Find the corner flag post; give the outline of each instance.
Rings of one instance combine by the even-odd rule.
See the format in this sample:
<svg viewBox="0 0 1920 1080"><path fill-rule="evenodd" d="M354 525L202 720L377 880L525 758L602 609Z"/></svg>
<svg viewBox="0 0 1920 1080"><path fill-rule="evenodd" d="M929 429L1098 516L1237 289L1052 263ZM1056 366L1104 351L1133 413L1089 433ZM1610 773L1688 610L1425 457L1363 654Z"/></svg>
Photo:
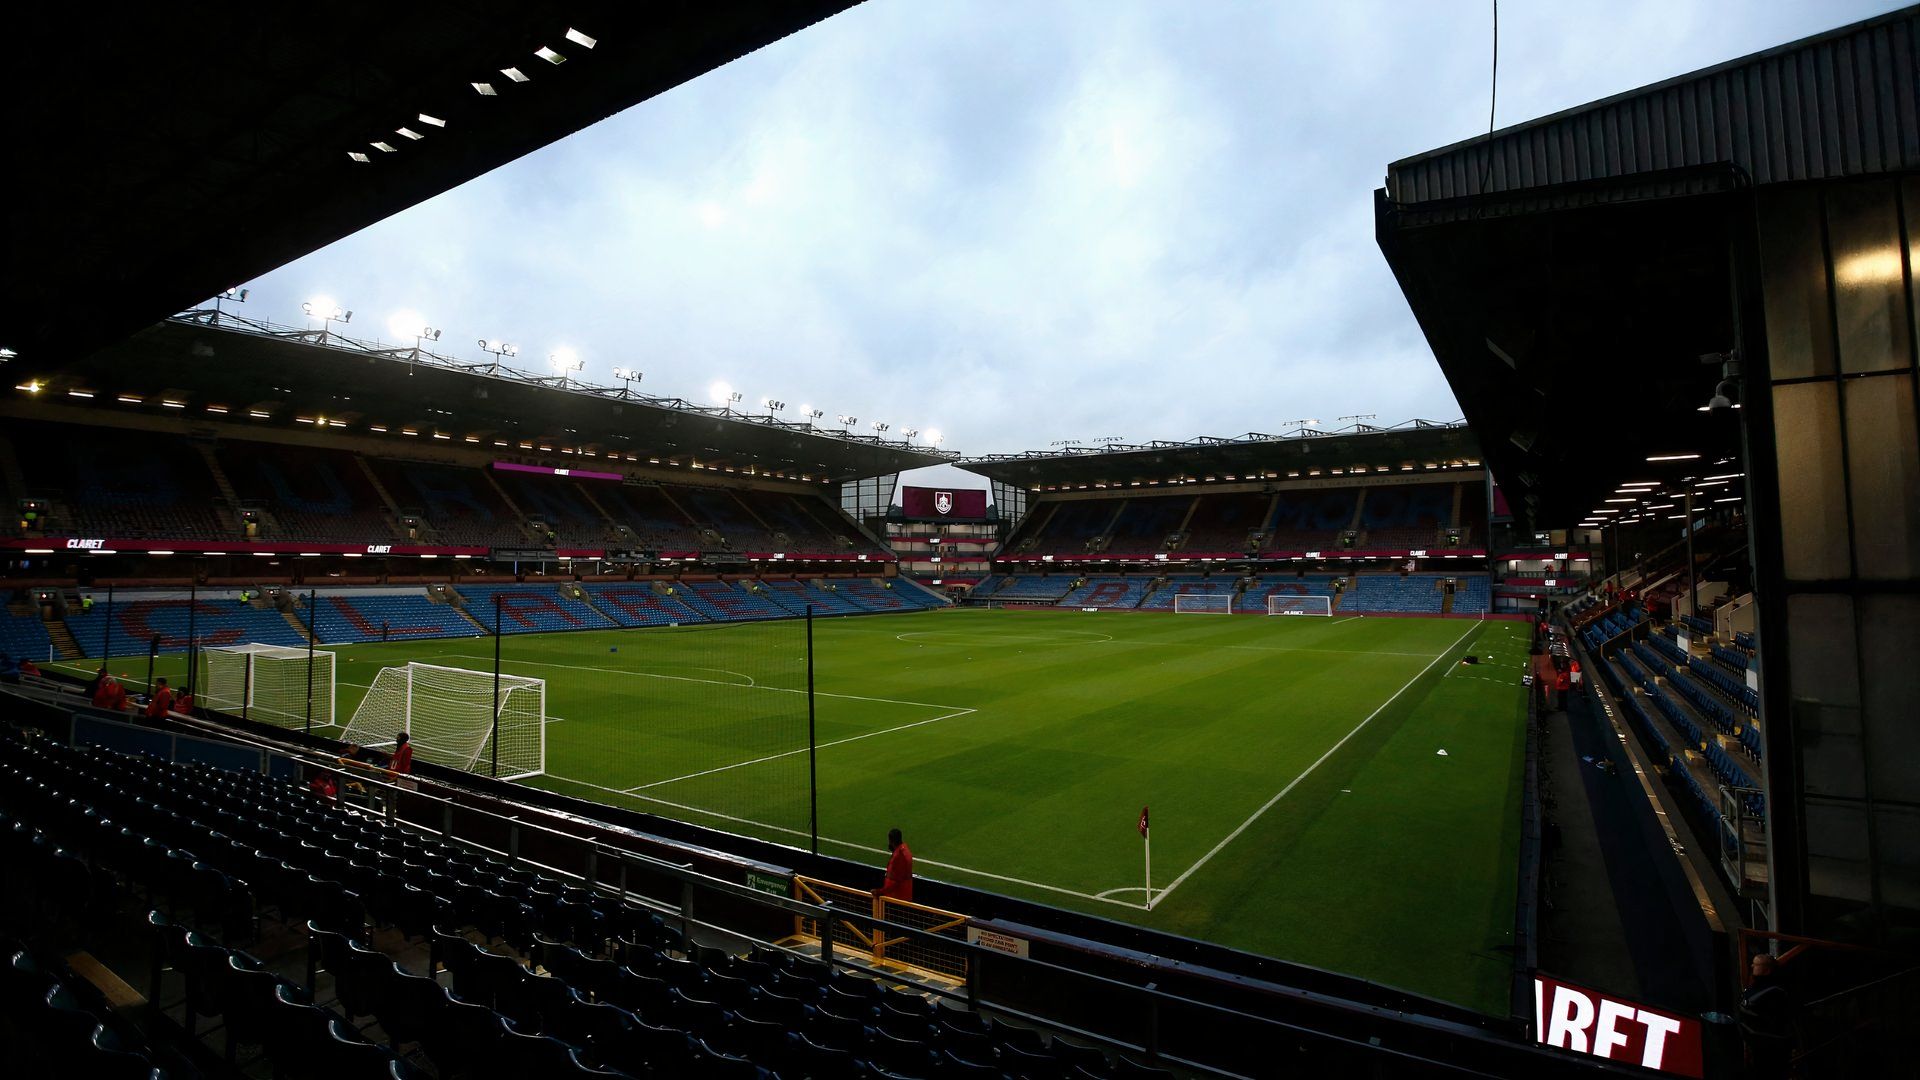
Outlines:
<svg viewBox="0 0 1920 1080"><path fill-rule="evenodd" d="M1138 821L1138 828L1143 840L1145 856L1145 879L1146 909L1151 910L1153 903L1153 893L1151 887L1151 855L1149 821L1149 808L1144 805Z"/></svg>

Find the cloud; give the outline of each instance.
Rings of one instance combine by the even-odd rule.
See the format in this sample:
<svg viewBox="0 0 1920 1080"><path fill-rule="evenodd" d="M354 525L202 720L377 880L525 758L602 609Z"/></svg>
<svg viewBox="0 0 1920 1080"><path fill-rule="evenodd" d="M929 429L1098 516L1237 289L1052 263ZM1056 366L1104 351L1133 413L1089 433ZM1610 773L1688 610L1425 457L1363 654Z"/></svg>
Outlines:
<svg viewBox="0 0 1920 1080"><path fill-rule="evenodd" d="M1020 6L873 0L252 282L257 315L297 322L299 300L321 291L360 311L354 328L376 334L394 309L418 310L456 353L481 336L514 341L531 367L562 344L577 350L599 382L617 365L646 371L644 390L698 399L719 378L747 394L947 432L947 446L970 453L1017 451L1072 437L1181 438L1274 430L1293 417L1455 418L1459 411L1373 241L1372 194L1391 160L1485 132L1490 51L1488 13L1482 5L1165 3L1105 1ZM1503 125L1609 95L1888 9L1886 4L1512 2L1503 7L1499 117Z"/></svg>

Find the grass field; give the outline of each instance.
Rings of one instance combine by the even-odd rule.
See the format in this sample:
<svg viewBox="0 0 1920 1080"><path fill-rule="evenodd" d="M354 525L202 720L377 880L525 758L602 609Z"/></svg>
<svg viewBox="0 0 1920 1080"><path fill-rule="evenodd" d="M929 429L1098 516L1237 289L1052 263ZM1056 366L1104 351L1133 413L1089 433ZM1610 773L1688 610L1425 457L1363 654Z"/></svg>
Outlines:
<svg viewBox="0 0 1920 1080"><path fill-rule="evenodd" d="M921 873L1349 973L1497 1013L1507 1007L1524 739L1525 624L1413 618L1266 618L966 610L818 621L815 627L819 824L822 851L881 864L887 828L903 828ZM547 774L528 784L805 847L808 816L804 626L787 621L690 630L644 630L508 636L502 670L548 680ZM490 669L491 638L339 647L339 716L347 717L380 666L411 660ZM1147 908L1137 816L1152 806L1153 905Z"/></svg>

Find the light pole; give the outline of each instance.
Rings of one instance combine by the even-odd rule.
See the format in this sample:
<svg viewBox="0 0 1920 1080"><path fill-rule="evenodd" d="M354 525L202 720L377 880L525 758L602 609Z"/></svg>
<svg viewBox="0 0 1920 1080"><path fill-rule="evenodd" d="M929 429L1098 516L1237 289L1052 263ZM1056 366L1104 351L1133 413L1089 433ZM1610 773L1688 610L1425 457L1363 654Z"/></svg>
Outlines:
<svg viewBox="0 0 1920 1080"><path fill-rule="evenodd" d="M808 405L803 404L799 408L805 422L809 428L813 427L815 422L823 417L823 412Z"/></svg>
<svg viewBox="0 0 1920 1080"><path fill-rule="evenodd" d="M517 356L518 349L516 345L499 340L479 339L478 344L482 350L494 356L489 374L498 375L503 359Z"/></svg>
<svg viewBox="0 0 1920 1080"><path fill-rule="evenodd" d="M631 384L641 381L644 376L643 372L632 368L622 367L617 367L612 370L613 377L622 381L624 385L622 392L623 397L631 397Z"/></svg>
<svg viewBox="0 0 1920 1080"><path fill-rule="evenodd" d="M227 302L243 303L247 302L250 290L246 288L235 287L224 290L213 297L216 308L216 323L222 312L222 303Z"/></svg>
<svg viewBox="0 0 1920 1080"><path fill-rule="evenodd" d="M320 342L324 343L330 335L330 326L332 322L339 322L345 325L350 323L353 314L351 310L343 308L329 299L318 298L303 303L302 309L309 318L320 318L324 322Z"/></svg>
<svg viewBox="0 0 1920 1080"><path fill-rule="evenodd" d="M855 415L849 414L839 414L837 419L843 431L850 431L857 426L859 418Z"/></svg>
<svg viewBox="0 0 1920 1080"><path fill-rule="evenodd" d="M563 389L569 385L571 374L583 369L584 362L572 348L562 347L550 353L548 358L550 367L559 380L559 384Z"/></svg>
<svg viewBox="0 0 1920 1080"><path fill-rule="evenodd" d="M769 417L773 416L786 408L786 402L768 397L761 398L761 406L766 409Z"/></svg>

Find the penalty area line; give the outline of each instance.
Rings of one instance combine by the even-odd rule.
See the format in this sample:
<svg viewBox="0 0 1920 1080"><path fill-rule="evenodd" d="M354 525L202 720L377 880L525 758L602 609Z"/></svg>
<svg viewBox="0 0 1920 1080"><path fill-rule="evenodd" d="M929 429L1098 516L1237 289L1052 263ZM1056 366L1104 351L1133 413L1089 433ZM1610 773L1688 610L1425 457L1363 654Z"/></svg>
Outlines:
<svg viewBox="0 0 1920 1080"><path fill-rule="evenodd" d="M1382 712L1444 659L1483 624L1474 623L1392 695L1291 781L1163 889L1158 890L1158 899L1163 900L1280 801Z"/></svg>
<svg viewBox="0 0 1920 1080"><path fill-rule="evenodd" d="M764 763L807 752L808 748L803 747L749 760L716 767L624 789L623 793L628 794L691 779ZM853 742L876 736L902 731L977 712L976 708L958 710L934 717L818 744L814 749L822 749Z"/></svg>
<svg viewBox="0 0 1920 1080"><path fill-rule="evenodd" d="M637 794L551 773L544 773L548 778L678 810L781 833L804 839L811 838L806 831L776 825L687 804L677 803L654 796ZM1139 910L1150 910L1147 905L1114 899L1105 893L1095 894L916 856L915 863L978 877L1011 883L1088 900ZM819 842L879 856L890 854L882 848L832 838L822 835Z"/></svg>

